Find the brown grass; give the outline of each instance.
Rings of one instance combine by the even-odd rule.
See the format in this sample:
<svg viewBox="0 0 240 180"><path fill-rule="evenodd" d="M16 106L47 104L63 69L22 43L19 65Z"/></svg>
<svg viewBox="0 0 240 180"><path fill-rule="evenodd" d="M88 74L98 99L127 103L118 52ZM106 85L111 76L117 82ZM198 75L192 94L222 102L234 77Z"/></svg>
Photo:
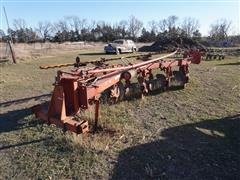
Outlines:
<svg viewBox="0 0 240 180"><path fill-rule="evenodd" d="M200 65L191 65L191 80L185 89L149 95L142 99L134 99L111 105L105 104L101 105L100 124L102 130L95 134L87 134L76 136L70 133L65 133L53 126L49 126L36 119L28 108L37 103L46 101L50 98L47 96L36 98L23 99L23 98L45 94L50 92L56 70L39 70L38 65L71 62L78 53L71 52L59 57L43 57L33 61L25 61L19 64L1 66L1 81L0 86L1 90L0 153L1 160L0 167L0 179L106 179L110 178L117 179L184 179L210 179L226 177L232 179L238 179L240 170L238 166L239 158L237 151L240 136L235 132L239 132L240 96L240 70L238 57L229 57L222 61L204 61ZM99 58L99 54L93 55L81 55L82 60ZM90 112L86 116L92 117ZM19 101L7 102L19 99Z"/></svg>

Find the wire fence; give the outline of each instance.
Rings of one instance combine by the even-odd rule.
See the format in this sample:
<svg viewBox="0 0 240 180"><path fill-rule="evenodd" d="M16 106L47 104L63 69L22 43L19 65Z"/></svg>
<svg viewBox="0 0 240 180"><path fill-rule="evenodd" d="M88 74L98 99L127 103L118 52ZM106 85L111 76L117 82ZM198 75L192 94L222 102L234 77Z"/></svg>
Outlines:
<svg viewBox="0 0 240 180"><path fill-rule="evenodd" d="M48 42L44 43L16 43L12 45L14 49L16 57L18 60L31 59L37 58L44 55L53 55L67 53L65 52L80 50L78 51L87 50L98 50L102 49L103 51L103 43L87 42L75 42L55 43ZM0 62L12 61L11 52L8 43L0 42Z"/></svg>
<svg viewBox="0 0 240 180"><path fill-rule="evenodd" d="M0 62L5 62L11 60L11 55L10 48L8 44L9 43L0 43Z"/></svg>

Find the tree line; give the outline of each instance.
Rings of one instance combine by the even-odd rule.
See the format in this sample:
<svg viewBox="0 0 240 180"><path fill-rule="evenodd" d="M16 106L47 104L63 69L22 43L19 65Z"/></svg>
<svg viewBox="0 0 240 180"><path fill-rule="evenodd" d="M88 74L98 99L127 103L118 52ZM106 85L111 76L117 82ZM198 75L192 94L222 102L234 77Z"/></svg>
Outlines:
<svg viewBox="0 0 240 180"><path fill-rule="evenodd" d="M13 29L8 29L7 36L2 29L0 31L0 35L1 39L5 40L8 38L12 37L13 42L29 43L38 42L44 42L48 41L61 43L67 41L97 41L108 42L116 39L127 38L141 42L153 42L160 36L188 37L193 39L200 40L202 36L199 30L200 25L197 19L189 17L185 18L181 21L178 17L173 15L167 18L156 21L155 20L148 22L147 26L144 26L142 21L134 16L130 16L128 20L123 20L117 23L111 24L104 21L92 21L90 22L86 19L82 19L76 16L68 16L56 22L52 23L48 21L39 21L36 27L29 27L24 19L13 19ZM228 39L229 33L232 23L224 19L222 19L213 23L210 28L209 38L216 41L220 41Z"/></svg>

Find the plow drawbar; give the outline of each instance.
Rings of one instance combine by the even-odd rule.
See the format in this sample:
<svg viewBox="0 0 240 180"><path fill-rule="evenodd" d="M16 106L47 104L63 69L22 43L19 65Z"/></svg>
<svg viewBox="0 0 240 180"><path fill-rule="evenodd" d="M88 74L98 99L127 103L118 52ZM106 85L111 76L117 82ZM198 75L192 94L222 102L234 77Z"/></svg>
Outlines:
<svg viewBox="0 0 240 180"><path fill-rule="evenodd" d="M180 81L183 87L188 82L189 76L189 64L199 64L201 61L201 53L196 50L191 50L183 53L183 58L169 58L175 55L177 51L171 53L163 56L146 61L134 64L128 63L130 64L105 65L89 68L78 67L68 72L58 70L51 99L47 112L46 113L40 105L36 105L32 109L37 118L40 118L50 125L53 124L63 129L63 131L70 131L79 134L84 133L89 131L89 125L87 120L79 118L82 112L90 107L95 105L94 129L96 129L98 124L100 99L101 99L102 94L108 90L107 96L115 100L115 101L123 99L127 94L131 88L131 81L133 77L137 77L139 92L140 90L141 95L146 94L154 90L157 85L162 89L165 90L169 87L173 78ZM154 77L152 70L154 69L158 69L164 73L162 74L158 74ZM173 71L172 67L178 67L178 71Z"/></svg>

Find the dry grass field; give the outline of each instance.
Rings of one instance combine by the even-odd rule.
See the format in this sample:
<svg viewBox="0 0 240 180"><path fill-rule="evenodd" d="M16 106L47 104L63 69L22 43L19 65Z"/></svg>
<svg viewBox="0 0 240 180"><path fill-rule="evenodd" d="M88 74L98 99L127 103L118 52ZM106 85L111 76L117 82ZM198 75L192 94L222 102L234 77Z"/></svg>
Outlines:
<svg viewBox="0 0 240 180"><path fill-rule="evenodd" d="M86 51L75 50L52 56L43 56L36 59L23 61L15 65L1 65L0 78L1 95L0 104L1 108L0 121L0 179L190 179L240 179L240 155L239 151L240 143L240 57L228 57L223 60L204 61L199 65L191 65L190 69L191 73L190 82L185 89L168 91L161 93L148 95L142 99L134 99L117 103L110 106L106 104L101 104L100 125L102 130L94 134L87 134L76 136L70 133L64 134L61 129L44 124L33 116L30 107L39 103L47 104L53 87L52 85L57 69L40 70L38 65L72 62L79 53L82 60L97 59L101 57L109 57L113 55L104 55L100 52L87 53ZM91 117L93 112L89 111L87 116Z"/></svg>

